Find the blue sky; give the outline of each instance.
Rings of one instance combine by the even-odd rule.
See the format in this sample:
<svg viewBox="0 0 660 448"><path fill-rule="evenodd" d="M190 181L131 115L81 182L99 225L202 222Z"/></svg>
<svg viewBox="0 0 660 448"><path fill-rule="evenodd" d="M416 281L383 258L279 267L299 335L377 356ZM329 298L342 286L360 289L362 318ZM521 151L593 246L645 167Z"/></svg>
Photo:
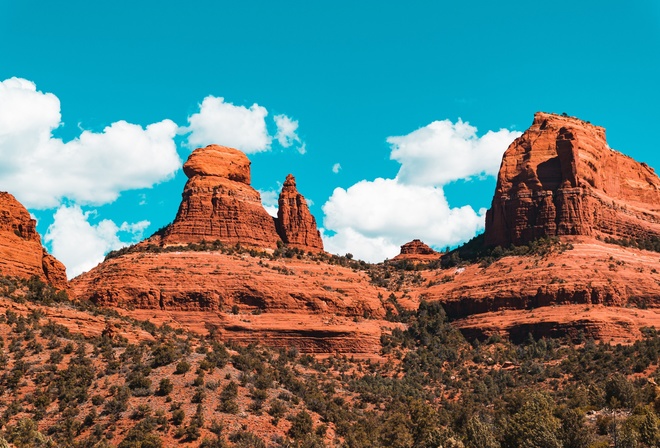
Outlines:
<svg viewBox="0 0 660 448"><path fill-rule="evenodd" d="M5 91L26 91L26 99L0 100L0 189L14 193L38 219L38 228L50 249L67 264L70 275L91 267L105 251L147 235L174 219L185 178L172 154L185 161L192 143L214 138L237 142L251 148L253 186L271 197L289 172L294 174L326 238L326 247L335 252L351 252L372 262L395 254L397 246L417 236L439 247L454 245L480 231L494 188L493 164L516 135L530 125L534 111L566 112L607 128L610 146L660 169L657 138L660 92L660 6L654 1L610 2L583 1L525 2L305 2L111 2L65 1L60 2L0 0L0 82L16 77L31 82L35 88L6 83ZM245 119L249 136L223 134L212 120L236 120ZM286 135L294 140L285 148L277 139L276 115L299 125ZM207 125L193 126L191 120L208 96L216 100L204 115ZM53 129L48 143L31 142L38 129ZM145 131L153 123L161 123L159 130ZM52 114L38 121L44 109ZM97 191L91 180L106 187ZM37 182L25 181L32 172Z"/></svg>

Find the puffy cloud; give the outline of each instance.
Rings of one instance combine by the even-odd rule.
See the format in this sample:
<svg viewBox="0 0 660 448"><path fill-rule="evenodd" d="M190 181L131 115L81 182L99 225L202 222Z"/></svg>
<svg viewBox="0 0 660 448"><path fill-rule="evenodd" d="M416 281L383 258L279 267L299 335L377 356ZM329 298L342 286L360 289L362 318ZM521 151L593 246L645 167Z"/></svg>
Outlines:
<svg viewBox="0 0 660 448"><path fill-rule="evenodd" d="M66 142L52 137L52 131L61 125L60 102L54 94L37 91L35 83L19 78L11 78L0 83L0 157L3 162L0 168L0 189L10 190L27 208L52 208L58 206L64 197L82 204L102 204L114 201L123 190L148 188L173 176L181 165L174 140L178 126L169 119L143 127L122 121L111 124L100 133L85 131L76 139Z"/></svg>
<svg viewBox="0 0 660 448"><path fill-rule="evenodd" d="M335 163L332 167L332 172L336 174L341 170L341 166L340 163Z"/></svg>
<svg viewBox="0 0 660 448"><path fill-rule="evenodd" d="M298 121L292 119L285 115L282 114L274 116L274 119L277 129L275 137L281 145L286 148L292 146L296 142L300 142L300 138L297 134L297 130L299 125Z"/></svg>
<svg viewBox="0 0 660 448"><path fill-rule="evenodd" d="M489 131L481 137L477 137L477 128L459 119L455 124L448 120L436 121L407 135L390 137L386 141L392 145L391 158L402 164L397 176L401 183L423 185L444 185L455 180L487 175L497 175L503 153L511 142L522 133L505 129L497 131Z"/></svg>
<svg viewBox="0 0 660 448"><path fill-rule="evenodd" d="M477 137L477 129L459 119L456 125L447 120L434 122L407 135L387 138L392 147L391 158L402 164L395 179L362 180L347 189L337 188L322 208L325 213L323 239L327 251L340 254L351 252L357 257L374 263L398 254L400 245L418 237L430 245L440 248L457 244L472 237L484 227L485 209L475 210L470 206L453 207L447 202L442 186L460 179L497 174L503 152L520 133L503 129L496 132L490 131L481 137Z"/></svg>
<svg viewBox="0 0 660 448"><path fill-rule="evenodd" d="M247 153L256 153L270 150L273 138L283 147L287 148L297 144L296 149L302 154L306 154L306 145L301 140L297 133L299 122L281 113L272 117L276 127L276 132L274 137L269 132L266 120L268 113L266 108L255 103L250 108L226 102L222 97L207 96L200 105L199 111L188 118L189 126L179 129L183 133L188 133L187 145L192 148L204 146L211 144L218 144L237 148Z"/></svg>
<svg viewBox="0 0 660 448"><path fill-rule="evenodd" d="M351 252L358 258L374 262L398 255L400 245L414 238L419 238L428 243L436 246L453 245L470 238L478 231L483 229L485 209L476 212L469 206L451 208L441 187L410 185L403 184L395 179L385 179L379 178L373 181L361 181L347 189L337 188L323 207L325 215L324 226L335 231L335 235L324 234L324 242L328 251L341 254Z"/></svg>
<svg viewBox="0 0 660 448"><path fill-rule="evenodd" d="M265 118L268 114L267 109L255 103L251 107L237 106L226 101L221 97L207 96L201 104L199 112L189 117L189 126L183 130L189 132L188 145L192 147L198 147L210 144L219 144L236 148L248 153L255 153L270 150L272 138L267 129Z"/></svg>
<svg viewBox="0 0 660 448"><path fill-rule="evenodd" d="M348 227L331 236L325 229L320 229L324 244L324 248L327 252L340 255L344 255L350 253L362 260L373 262L378 262L388 258L391 258L399 252L399 247L388 239L384 237L367 237L352 228Z"/></svg>
<svg viewBox="0 0 660 448"><path fill-rule="evenodd" d="M54 220L48 229L44 239L51 244L52 254L66 265L69 278L74 277L92 268L102 261L107 253L112 250L116 250L129 244L137 242L142 239L144 230L150 225L149 221L142 221L135 223L129 223L125 222L118 226L112 221L106 219L92 225L88 220L96 213L92 211L83 212L80 206L76 205L68 206L64 205L59 207L54 216ZM122 241L120 235L128 237L128 241Z"/></svg>

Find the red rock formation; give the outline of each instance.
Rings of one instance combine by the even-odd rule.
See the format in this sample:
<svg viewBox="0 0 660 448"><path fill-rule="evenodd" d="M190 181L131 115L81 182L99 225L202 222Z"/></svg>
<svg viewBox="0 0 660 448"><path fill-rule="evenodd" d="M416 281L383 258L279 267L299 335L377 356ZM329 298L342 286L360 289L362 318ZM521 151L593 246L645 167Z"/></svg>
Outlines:
<svg viewBox="0 0 660 448"><path fill-rule="evenodd" d="M431 271L425 279L432 285L424 292L429 300L442 300L449 317L460 318L475 314L513 309L528 309L567 304L598 304L619 307L637 303L650 307L660 305L660 257L658 253L608 244L589 237L560 237L565 240L570 240L570 250L557 249L543 256L512 256L504 257L488 265L477 263L462 267Z"/></svg>
<svg viewBox="0 0 660 448"><path fill-rule="evenodd" d="M0 192L0 274L5 275L29 278L35 275L59 289L67 288L67 279L64 265L49 254L42 246L40 237L36 230L36 223L25 208L10 193Z"/></svg>
<svg viewBox="0 0 660 448"><path fill-rule="evenodd" d="M606 141L604 129L571 117L537 113L531 127L507 149L503 157L494 198L486 219L485 242L487 246L522 244L543 236L559 236L562 246L542 255L512 256L488 262L441 270L425 277L429 287L421 293L426 299L441 301L446 311L467 334L487 334L490 327L504 331L513 337L528 333L551 336L582 330L595 337L606 339L621 338L627 325L631 330L637 326L635 322L614 328L611 319L627 307L651 308L660 306L660 264L657 253L604 243L605 237L634 239L640 242L653 240L660 237L660 180L651 168L609 148ZM585 311L594 306L605 308L601 316L575 317L574 307L580 305ZM631 338L638 338L639 331L630 331Z"/></svg>
<svg viewBox="0 0 660 448"><path fill-rule="evenodd" d="M401 246L401 255L432 255L437 253L433 249L418 239L415 239Z"/></svg>
<svg viewBox="0 0 660 448"><path fill-rule="evenodd" d="M161 234L153 237L150 241L164 245L194 243L219 240L230 245L239 244L261 248L276 248L279 239L273 218L263 208L259 193L250 186L250 162L246 155L235 149L214 145L194 150L183 168L189 179L184 188L181 204L175 219Z"/></svg>
<svg viewBox="0 0 660 448"><path fill-rule="evenodd" d="M528 310L508 310L475 315L455 322L455 326L469 339L478 339L483 340L493 335L505 336L516 342L522 342L528 339L531 333L535 339L545 338L568 337L576 341L592 338L613 344L629 344L644 337L642 329L656 327L660 324L660 317L656 311L625 307L614 307L599 305L563 305L554 307L546 307L535 309L532 313Z"/></svg>
<svg viewBox="0 0 660 448"><path fill-rule="evenodd" d="M417 261L429 260L438 258L441 255L419 239L415 239L401 246L400 254L393 258L393 260L400 260L407 259Z"/></svg>
<svg viewBox="0 0 660 448"><path fill-rule="evenodd" d="M276 221L276 229L283 242L288 245L306 250L310 250L323 251L323 243L314 218L311 214L305 199L296 189L296 182L294 176L289 174L284 183L278 201L278 215Z"/></svg>
<svg viewBox="0 0 660 448"><path fill-rule="evenodd" d="M486 217L485 242L487 246L521 244L543 236L571 235L606 236L646 239L660 236L660 179L651 168L609 148L606 141L604 128L592 125L576 118L538 112L535 116L532 126L509 146L503 157L494 198Z"/></svg>
<svg viewBox="0 0 660 448"><path fill-rule="evenodd" d="M386 291L371 284L366 273L349 268L306 259L286 258L272 260L246 255L230 255L217 252L172 251L159 253L135 252L109 259L71 281L74 296L80 300L90 300L99 305L131 309L130 316L161 322L172 320L188 329L206 334L211 326L220 337L246 342L258 341L271 346L294 346L304 351L321 352L378 353L382 326L387 326L382 298ZM231 314L238 309L241 315Z"/></svg>

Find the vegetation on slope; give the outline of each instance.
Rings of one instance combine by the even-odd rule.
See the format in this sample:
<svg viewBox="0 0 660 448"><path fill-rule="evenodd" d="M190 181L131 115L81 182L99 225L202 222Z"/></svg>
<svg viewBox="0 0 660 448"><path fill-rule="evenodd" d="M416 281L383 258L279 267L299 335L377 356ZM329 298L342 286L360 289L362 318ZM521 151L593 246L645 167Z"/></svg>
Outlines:
<svg viewBox="0 0 660 448"><path fill-rule="evenodd" d="M220 341L128 319L88 304L69 302L35 279L28 282L3 279L5 311L0 316L0 421L2 438L18 447L47 446L76 447L157 447L161 446L246 447L274 446L299 447L565 447L652 447L660 445L660 398L658 364L660 336L654 329L646 329L644 339L629 346L613 346L585 340L575 344L567 340L529 340L519 345L494 337L483 343L469 343L448 322L440 305L423 302L417 311L399 315L406 325L383 337L382 362L356 360L342 355L319 359L290 350L275 351L253 345L245 347L224 345ZM104 316L109 323L102 335L85 338L46 318L46 310L83 310L91 316ZM120 335L133 327L150 333L148 338L130 341Z"/></svg>

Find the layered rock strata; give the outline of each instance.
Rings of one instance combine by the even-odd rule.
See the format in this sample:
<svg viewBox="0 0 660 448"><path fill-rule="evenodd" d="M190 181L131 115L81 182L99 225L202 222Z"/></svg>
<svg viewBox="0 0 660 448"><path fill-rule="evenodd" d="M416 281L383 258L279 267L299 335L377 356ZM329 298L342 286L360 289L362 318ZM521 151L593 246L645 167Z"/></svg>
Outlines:
<svg viewBox="0 0 660 448"><path fill-rule="evenodd" d="M466 336L484 338L497 333L517 339L532 333L535 337L574 336L581 334L599 339L623 342L641 337L640 327L660 325L660 315L657 308L660 303L660 253L609 244L591 237L561 236L569 250L554 250L543 255L507 256L491 262L477 263L446 269L424 271L423 283L428 286L411 293L413 298L441 302L447 314ZM644 319L623 319L623 315L630 316L644 314Z"/></svg>
<svg viewBox="0 0 660 448"><path fill-rule="evenodd" d="M504 155L491 208L487 213L486 220L485 242L487 246L503 246L524 244L539 237L567 235L578 235L646 240L660 237L660 179L651 168L609 148L605 136L605 129L572 117L538 112L535 116L531 127L510 145Z"/></svg>
<svg viewBox="0 0 660 448"><path fill-rule="evenodd" d="M314 218L310 212L305 198L297 191L295 177L289 173L284 183L278 201L278 212L276 222L276 228L279 235L283 242L290 246L310 250L323 251L323 243Z"/></svg>
<svg viewBox="0 0 660 448"><path fill-rule="evenodd" d="M246 342L260 341L271 346L296 346L301 350L313 352L363 352L374 353L378 351L382 325L388 325L382 319L386 312L382 300L384 291L371 284L366 273L310 260L291 258L271 259L216 252L173 251L169 252L134 252L110 259L72 281L73 294L80 300L89 300L98 305L131 309L131 315L186 328L205 334L210 331L222 338Z"/></svg>
<svg viewBox="0 0 660 448"><path fill-rule="evenodd" d="M0 192L0 274L10 276L29 278L35 275L59 289L65 289L67 285L67 279L64 265L48 253L42 245L40 237L36 230L36 222L22 204L15 199L13 195L5 192Z"/></svg>

